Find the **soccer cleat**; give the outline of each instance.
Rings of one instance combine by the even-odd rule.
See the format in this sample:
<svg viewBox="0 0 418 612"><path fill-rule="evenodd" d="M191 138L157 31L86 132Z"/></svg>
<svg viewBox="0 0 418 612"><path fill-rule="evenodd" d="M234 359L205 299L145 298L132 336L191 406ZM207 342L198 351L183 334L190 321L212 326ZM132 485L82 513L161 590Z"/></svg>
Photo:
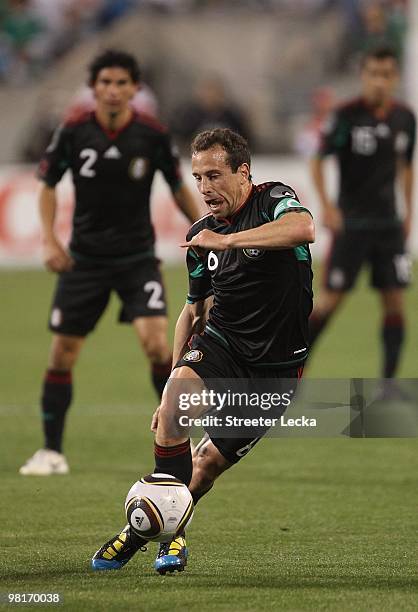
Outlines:
<svg viewBox="0 0 418 612"><path fill-rule="evenodd" d="M23 475L42 475L65 474L69 474L69 467L64 455L53 450L47 449L40 449L34 453L19 470L19 473Z"/></svg>
<svg viewBox="0 0 418 612"><path fill-rule="evenodd" d="M91 561L92 570L116 570L120 569L140 550L144 552L147 550L145 545L147 541L134 533L128 524L120 533L113 537L100 548L94 555Z"/></svg>
<svg viewBox="0 0 418 612"><path fill-rule="evenodd" d="M172 572L176 571L182 572L187 564L188 550L186 546L186 541L184 536L178 536L169 542L163 543L160 544L160 548L154 564L155 569L159 574L164 575L168 572Z"/></svg>

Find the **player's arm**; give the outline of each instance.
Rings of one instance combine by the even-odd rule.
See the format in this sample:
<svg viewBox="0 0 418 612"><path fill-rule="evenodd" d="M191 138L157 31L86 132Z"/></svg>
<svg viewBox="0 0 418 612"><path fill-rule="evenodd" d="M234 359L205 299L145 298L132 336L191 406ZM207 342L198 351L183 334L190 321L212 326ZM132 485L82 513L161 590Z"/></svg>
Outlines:
<svg viewBox="0 0 418 612"><path fill-rule="evenodd" d="M189 220L192 224L202 216L198 205L189 188L185 184L181 184L177 189L173 191L173 196L177 206Z"/></svg>
<svg viewBox="0 0 418 612"><path fill-rule="evenodd" d="M55 186L51 187L44 183L41 188L39 199L39 214L41 226L41 235L43 251L43 260L46 267L53 272L60 272L72 269L73 261L57 237L54 230L54 225L56 214L57 204L56 191Z"/></svg>
<svg viewBox="0 0 418 612"><path fill-rule="evenodd" d="M55 131L38 168L38 176L43 182L39 197L39 212L41 227L44 265L51 271L60 272L68 270L73 266L73 261L55 234L54 226L57 208L56 186L69 166L71 129L64 125L60 125Z"/></svg>
<svg viewBox="0 0 418 612"><path fill-rule="evenodd" d="M189 339L195 334L199 334L203 332L213 300L212 295L204 300L200 300L192 304L186 303L177 321L174 338L173 349L173 367L188 348Z"/></svg>
<svg viewBox="0 0 418 612"><path fill-rule="evenodd" d="M162 172L166 181L170 188L177 206L192 224L202 216L199 207L189 188L183 183L177 149L172 146L170 136L166 133L161 134L160 146L157 151L157 166Z"/></svg>
<svg viewBox="0 0 418 612"><path fill-rule="evenodd" d="M189 290L186 303L177 321L173 346L173 367L181 357L188 350L188 343L192 335L202 333L213 301L211 282L205 263L204 258L193 249L189 249L186 258L189 277ZM160 407L158 407L153 415L151 423L151 431L156 432L158 423L158 418Z"/></svg>
<svg viewBox="0 0 418 612"><path fill-rule="evenodd" d="M399 172L398 176L403 193L405 206L404 230L405 238L408 239L412 226L413 204L413 194L414 178L413 161L416 138L416 118L411 114L408 132L408 145L404 157L399 166Z"/></svg>
<svg viewBox="0 0 418 612"><path fill-rule="evenodd" d="M201 231L189 241L180 246L191 246L217 250L224 250L238 248L257 248L269 250L276 250L292 248L301 245L314 242L315 238L315 231L313 219L308 212L302 210L298 212L288 212L279 218L255 228L225 235L219 234L206 229Z"/></svg>
<svg viewBox="0 0 418 612"><path fill-rule="evenodd" d="M324 158L320 156L315 156L310 163L310 168L311 176L315 189L317 193L322 215L322 221L324 226L334 232L340 231L342 227L342 219L340 210L335 205L328 195L324 173Z"/></svg>
<svg viewBox="0 0 418 612"><path fill-rule="evenodd" d="M413 164L402 166L400 173L400 182L404 197L405 208L404 229L405 238L408 239L412 226L413 204L413 193L414 177Z"/></svg>
<svg viewBox="0 0 418 612"><path fill-rule="evenodd" d="M189 340L193 334L199 334L203 331L212 303L212 287L211 278L206 265L206 257L199 251L191 248L187 250L186 261L188 273L189 288L186 303L177 321L175 332L173 352L173 365L177 362L187 348ZM186 239L191 237L190 232Z"/></svg>
<svg viewBox="0 0 418 612"><path fill-rule="evenodd" d="M323 225L332 231L337 232L342 229L343 223L341 212L337 207L330 197L328 192L324 170L324 160L326 156L338 154L340 150L347 146L350 132L349 123L345 115L344 111L341 109L331 114L322 128L320 142L318 150L310 163L310 172L313 184L317 193L322 215L322 219Z"/></svg>

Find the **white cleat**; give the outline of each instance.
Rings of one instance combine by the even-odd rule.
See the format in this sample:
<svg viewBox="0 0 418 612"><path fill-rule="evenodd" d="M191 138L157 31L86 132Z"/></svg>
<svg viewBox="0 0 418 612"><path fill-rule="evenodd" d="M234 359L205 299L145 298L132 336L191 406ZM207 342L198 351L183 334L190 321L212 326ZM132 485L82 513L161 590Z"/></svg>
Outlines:
<svg viewBox="0 0 418 612"><path fill-rule="evenodd" d="M19 473L23 475L38 475L69 474L69 467L64 455L53 450L47 449L40 449L31 457L27 461L19 470Z"/></svg>

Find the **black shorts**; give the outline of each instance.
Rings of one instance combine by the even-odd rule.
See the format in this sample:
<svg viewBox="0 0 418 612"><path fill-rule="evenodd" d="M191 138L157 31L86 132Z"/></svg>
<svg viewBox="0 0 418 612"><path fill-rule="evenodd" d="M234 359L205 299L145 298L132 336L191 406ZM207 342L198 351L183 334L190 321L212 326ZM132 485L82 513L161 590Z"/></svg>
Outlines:
<svg viewBox="0 0 418 612"><path fill-rule="evenodd" d="M56 333L80 336L84 336L92 331L106 308L112 291L117 293L122 303L119 318L120 322L129 323L138 317L159 316L167 314L164 289L157 259L151 258L126 266L102 267L95 265L77 262L72 270L59 275L55 293L52 304L49 322L49 329Z"/></svg>
<svg viewBox="0 0 418 612"><path fill-rule="evenodd" d="M250 366L241 362L229 352L229 350L206 333L201 336L193 336L190 348L176 364L175 368L185 366L190 367L205 383L206 388L211 389L211 379L222 379L227 381L233 379L254 379L256 387L263 388L262 379L275 379L275 392L281 387L281 391L288 392L290 382L293 395L297 385L297 381L302 375L303 365L286 369ZM205 428L211 440L223 456L231 463L236 463L250 451L255 445L267 432L269 428L265 427L252 437L219 437L214 435L209 428ZM281 407L272 415L277 418L284 413L286 408Z"/></svg>
<svg viewBox="0 0 418 612"><path fill-rule="evenodd" d="M325 273L324 284L329 289L337 291L346 291L352 288L363 264L369 264L371 269L371 286L380 289L403 288L410 284L411 268L409 257L406 252L402 227L394 227L387 229L346 229L333 239Z"/></svg>

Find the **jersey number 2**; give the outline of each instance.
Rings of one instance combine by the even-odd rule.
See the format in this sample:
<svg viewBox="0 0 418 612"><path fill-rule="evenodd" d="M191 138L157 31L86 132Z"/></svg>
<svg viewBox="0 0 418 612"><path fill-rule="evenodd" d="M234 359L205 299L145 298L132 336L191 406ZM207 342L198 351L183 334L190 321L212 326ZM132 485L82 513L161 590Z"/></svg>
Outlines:
<svg viewBox="0 0 418 612"><path fill-rule="evenodd" d="M147 307L151 309L161 309L165 307L164 301L160 299L162 295L163 291L162 286L158 281L148 281L144 286L144 291L151 294L147 303Z"/></svg>
<svg viewBox="0 0 418 612"><path fill-rule="evenodd" d="M96 171L92 167L95 163L97 159L98 155L97 151L91 148L84 148L80 153L80 158L86 160L83 164L80 169L80 175L84 177L92 178L96 175Z"/></svg>

